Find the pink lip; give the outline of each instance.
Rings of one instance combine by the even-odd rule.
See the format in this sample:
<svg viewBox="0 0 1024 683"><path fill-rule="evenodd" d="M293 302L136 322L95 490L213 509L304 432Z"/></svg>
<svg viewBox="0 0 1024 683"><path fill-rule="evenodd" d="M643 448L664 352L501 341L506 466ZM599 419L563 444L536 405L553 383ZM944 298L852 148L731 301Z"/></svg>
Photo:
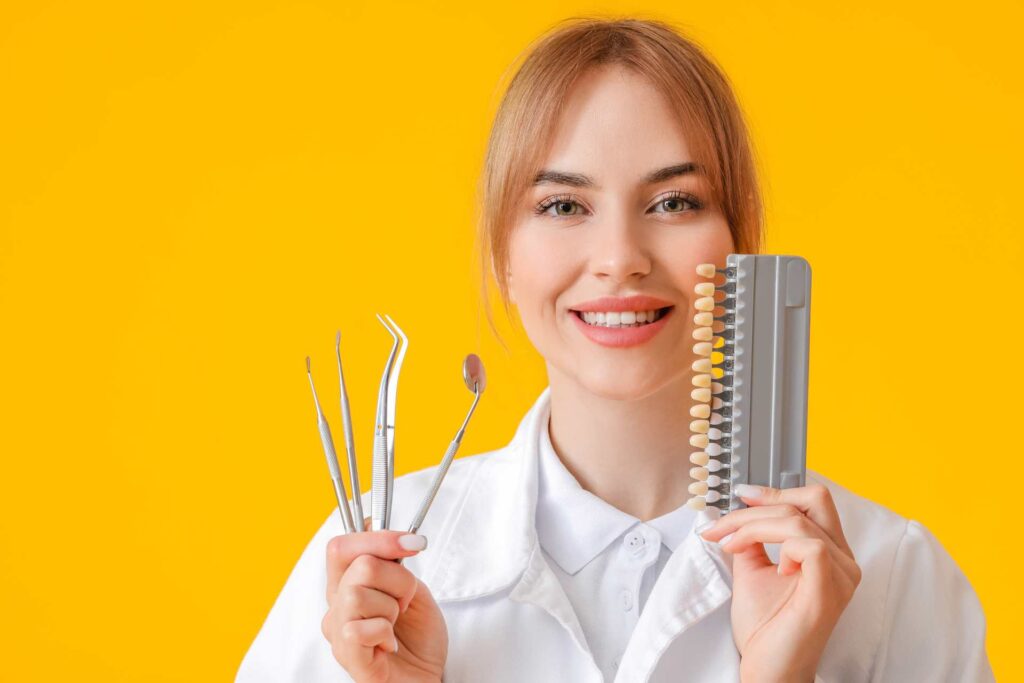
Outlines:
<svg viewBox="0 0 1024 683"><path fill-rule="evenodd" d="M672 308L666 312L655 322L637 327L611 328L592 326L584 322L580 316L570 310L569 314L582 334L591 340L606 347L619 348L634 346L647 342L657 334L665 325L667 321L673 314L676 309ZM600 308L605 311L616 309ZM664 306L655 306L652 308L660 308ZM637 310L628 308L624 310ZM644 310L642 306L639 310Z"/></svg>
<svg viewBox="0 0 1024 683"><path fill-rule="evenodd" d="M674 305L673 303L656 297L644 295L634 295L625 297L603 297L589 301L570 307L570 310L589 312L596 312L644 311L663 308Z"/></svg>

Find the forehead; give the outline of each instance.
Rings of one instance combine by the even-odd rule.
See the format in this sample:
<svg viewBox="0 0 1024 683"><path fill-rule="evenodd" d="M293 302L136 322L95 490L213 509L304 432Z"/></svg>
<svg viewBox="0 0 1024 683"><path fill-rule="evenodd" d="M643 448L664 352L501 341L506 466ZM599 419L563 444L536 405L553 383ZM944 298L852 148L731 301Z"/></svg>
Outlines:
<svg viewBox="0 0 1024 683"><path fill-rule="evenodd" d="M547 154L543 161L543 168L582 172L594 178L599 184L636 181L653 169L692 160L684 123L667 100L647 78L623 66L609 65L591 69L580 77L567 95L562 112L555 125Z"/></svg>

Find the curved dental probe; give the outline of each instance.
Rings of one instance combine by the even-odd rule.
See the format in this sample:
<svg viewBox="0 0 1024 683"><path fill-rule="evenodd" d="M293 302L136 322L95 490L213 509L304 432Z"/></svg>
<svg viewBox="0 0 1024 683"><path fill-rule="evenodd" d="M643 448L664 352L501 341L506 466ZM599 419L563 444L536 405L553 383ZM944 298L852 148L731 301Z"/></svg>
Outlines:
<svg viewBox="0 0 1024 683"><path fill-rule="evenodd" d="M356 530L354 526L348 504L348 497L346 493L337 458L329 426L320 405L311 374L310 359L307 355L306 360L307 373L312 391L317 414L317 423L323 448L333 483L336 496L338 501L339 509L346 534Z"/></svg>
<svg viewBox="0 0 1024 683"><path fill-rule="evenodd" d="M388 468L388 386L397 348L399 343L399 338L384 321L378 313L377 318L392 336L394 340L380 383L375 424L372 466L371 513L371 530L377 531L386 529L388 502L389 480L392 475Z"/></svg>
<svg viewBox="0 0 1024 683"><path fill-rule="evenodd" d="M387 501L385 517L385 528L391 528L391 514L393 499L395 438L395 418L397 402L397 387L403 363L409 342L403 331L393 320L390 316L384 313L384 317L400 338L402 342L392 374L388 382L387 417L388 441L388 458Z"/></svg>
<svg viewBox="0 0 1024 683"><path fill-rule="evenodd" d="M482 360L475 354L470 354L465 357L463 368L463 379L468 389L474 393L475 398L459 430L447 449L437 470L430 489L425 496L416 515L409 529L409 533L417 533L424 520L456 453L482 393L486 385L486 376Z"/></svg>
<svg viewBox="0 0 1024 683"><path fill-rule="evenodd" d="M336 348L337 362L340 386L340 398L345 442L352 495L352 517L354 525L358 531L364 530L364 515L362 507L361 492L358 475L358 467L355 449L350 410L344 377L340 349L340 339L341 335L339 330L336 335Z"/></svg>

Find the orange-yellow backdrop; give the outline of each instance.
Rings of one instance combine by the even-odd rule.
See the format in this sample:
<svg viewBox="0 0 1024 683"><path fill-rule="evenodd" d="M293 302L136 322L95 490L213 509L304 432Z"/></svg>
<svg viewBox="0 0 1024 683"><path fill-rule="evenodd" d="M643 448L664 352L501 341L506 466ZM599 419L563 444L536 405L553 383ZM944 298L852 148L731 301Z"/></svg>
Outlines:
<svg viewBox="0 0 1024 683"><path fill-rule="evenodd" d="M988 648L998 677L1011 681L1024 673L1011 633L1021 611L1015 495L1024 472L1015 435L1020 399L1021 157L1020 3L840 3L526 2L433 7L421 3L247 2L14 2L0 8L0 533L0 680L221 681L230 679L298 555L333 505L302 360L309 353L338 435L333 333L341 326L365 482L376 385L389 341L373 314L388 311L413 339L402 380L400 474L436 463L468 405L458 368L465 352L476 351L487 361L490 388L461 452L466 455L502 445L545 382L542 363L509 325L511 354L497 345L481 316L473 262L474 190L498 83L513 57L544 28L569 15L634 13L675 22L708 47L733 79L752 126L766 183L771 251L804 254L815 271L809 465L853 490L925 523L939 537L976 587L989 618Z"/></svg>

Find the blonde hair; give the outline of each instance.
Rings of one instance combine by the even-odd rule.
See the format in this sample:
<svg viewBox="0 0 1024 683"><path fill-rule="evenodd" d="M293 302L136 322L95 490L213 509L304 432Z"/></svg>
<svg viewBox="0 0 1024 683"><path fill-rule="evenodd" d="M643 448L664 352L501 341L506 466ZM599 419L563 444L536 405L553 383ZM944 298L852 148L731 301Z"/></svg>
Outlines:
<svg viewBox="0 0 1024 683"><path fill-rule="evenodd" d="M501 340L494 325L488 294L488 270L495 277L507 316L510 312L508 272L509 240L515 207L532 183L551 141L564 103L575 81L591 67L609 64L623 65L648 78L687 127L689 144L696 163L705 170L712 196L727 220L737 253L757 253L762 243L763 211L751 141L738 102L724 73L700 47L664 21L637 19L570 18L559 23L528 46L516 61L521 61L499 104L491 130L480 185L480 215L478 237L483 300L491 328Z"/></svg>

